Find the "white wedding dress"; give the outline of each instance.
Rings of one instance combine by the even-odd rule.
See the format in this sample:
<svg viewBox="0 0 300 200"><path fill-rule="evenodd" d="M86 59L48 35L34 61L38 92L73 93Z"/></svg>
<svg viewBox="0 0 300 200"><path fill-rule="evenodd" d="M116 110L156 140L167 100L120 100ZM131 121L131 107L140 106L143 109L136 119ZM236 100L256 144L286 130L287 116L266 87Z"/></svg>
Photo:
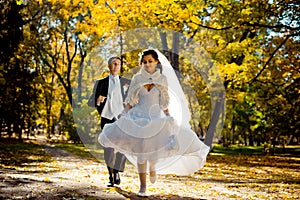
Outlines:
<svg viewBox="0 0 300 200"><path fill-rule="evenodd" d="M105 147L110 147L124 154L130 162L136 166L138 162L142 163L145 161L155 161L156 172L159 174L168 174L187 175L193 173L203 167L210 148L198 139L197 135L189 128L185 126L180 126L174 118L170 116L166 116L159 106L159 99L160 91L155 85L149 92L145 87L141 87L138 94L139 98L138 103L133 106L128 112L128 113L112 124L106 124L104 128L100 134L98 139L99 143Z"/></svg>

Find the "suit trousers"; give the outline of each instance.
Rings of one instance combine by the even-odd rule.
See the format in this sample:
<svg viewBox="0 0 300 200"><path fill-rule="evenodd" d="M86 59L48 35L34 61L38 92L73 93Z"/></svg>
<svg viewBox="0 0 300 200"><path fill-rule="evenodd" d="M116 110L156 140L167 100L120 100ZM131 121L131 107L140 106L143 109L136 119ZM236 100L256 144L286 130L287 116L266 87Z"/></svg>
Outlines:
<svg viewBox="0 0 300 200"><path fill-rule="evenodd" d="M104 146L104 157L106 165L111 168L115 171L123 172L125 167L126 159L125 155L119 152L116 153L116 156L113 148L105 148ZM101 129L103 129L104 125L108 123L112 123L117 120L113 119L112 120L102 117L101 120Z"/></svg>

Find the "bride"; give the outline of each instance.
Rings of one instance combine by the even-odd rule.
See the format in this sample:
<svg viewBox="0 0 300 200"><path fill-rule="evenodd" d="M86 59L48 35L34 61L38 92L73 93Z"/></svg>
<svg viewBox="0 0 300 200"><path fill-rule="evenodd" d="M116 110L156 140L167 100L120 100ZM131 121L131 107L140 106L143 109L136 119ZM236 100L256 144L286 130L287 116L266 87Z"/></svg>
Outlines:
<svg viewBox="0 0 300 200"><path fill-rule="evenodd" d="M137 166L140 180L140 189L138 193L139 196L146 196L146 173L150 171L150 179L151 183L155 182L157 177L156 174L166 174L187 175L193 173L203 167L207 155L209 151L209 147L199 140L197 136L191 129L189 124L190 116L186 99L175 72L165 56L157 50L153 49L147 49L142 52L140 63L141 67L139 72L133 76L125 102L126 106L119 119L114 123L105 125L98 139L99 143L105 147L111 147L124 154L133 165Z"/></svg>

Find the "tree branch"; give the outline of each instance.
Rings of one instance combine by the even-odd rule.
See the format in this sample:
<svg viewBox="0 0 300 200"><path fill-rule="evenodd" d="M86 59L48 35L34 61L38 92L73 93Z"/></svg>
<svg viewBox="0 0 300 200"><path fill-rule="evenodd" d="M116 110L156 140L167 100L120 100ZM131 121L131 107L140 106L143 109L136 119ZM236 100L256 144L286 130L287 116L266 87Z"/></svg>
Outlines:
<svg viewBox="0 0 300 200"><path fill-rule="evenodd" d="M232 26L231 26L220 28L216 28L200 24L197 23L190 20L189 22L194 24L200 27L212 30L218 30L216 31L227 30L232 28L236 28ZM185 23L188 23L186 20Z"/></svg>
<svg viewBox="0 0 300 200"><path fill-rule="evenodd" d="M291 30L300 30L300 27L294 27L288 26L283 24L271 25L256 23L245 22L243 23L242 24L242 25L246 25L250 27L261 27L273 29L281 28L285 28Z"/></svg>
<svg viewBox="0 0 300 200"><path fill-rule="evenodd" d="M190 20L189 22L185 21L185 23L192 23L200 27L212 30L216 30L218 31L232 29L232 28L234 29L239 27L245 25L249 27L261 27L273 29L282 28L284 28L295 31L300 30L300 27L293 27L286 25L282 24L272 25L256 23L244 22L237 26L230 26L221 28L217 28L208 26L194 22Z"/></svg>
<svg viewBox="0 0 300 200"><path fill-rule="evenodd" d="M288 35L277 48L273 51L271 55L265 64L259 72L253 79L248 82L250 84L251 84L257 80L257 79L267 67L272 59L273 59L274 56L277 52L286 42L291 36L292 35Z"/></svg>

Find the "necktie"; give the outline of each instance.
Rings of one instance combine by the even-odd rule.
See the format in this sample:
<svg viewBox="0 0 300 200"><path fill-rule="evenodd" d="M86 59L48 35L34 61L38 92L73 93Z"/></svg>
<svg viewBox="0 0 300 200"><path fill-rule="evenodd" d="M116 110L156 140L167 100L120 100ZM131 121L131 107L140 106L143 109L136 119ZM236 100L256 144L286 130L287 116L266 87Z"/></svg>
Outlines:
<svg viewBox="0 0 300 200"><path fill-rule="evenodd" d="M123 109L123 105L122 100L121 91L119 77L113 77L114 87L112 91L111 104L111 110L113 114L115 117L119 114L120 114Z"/></svg>

